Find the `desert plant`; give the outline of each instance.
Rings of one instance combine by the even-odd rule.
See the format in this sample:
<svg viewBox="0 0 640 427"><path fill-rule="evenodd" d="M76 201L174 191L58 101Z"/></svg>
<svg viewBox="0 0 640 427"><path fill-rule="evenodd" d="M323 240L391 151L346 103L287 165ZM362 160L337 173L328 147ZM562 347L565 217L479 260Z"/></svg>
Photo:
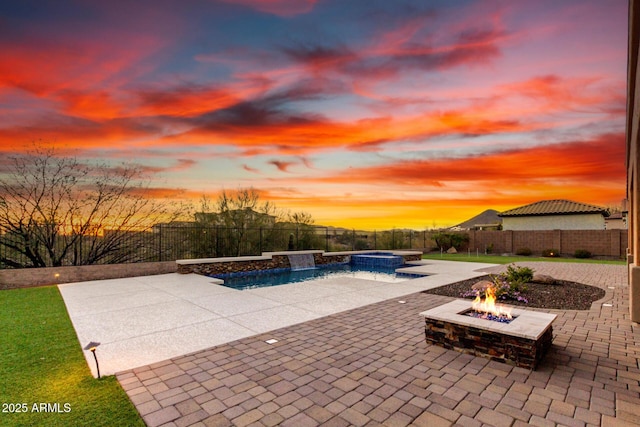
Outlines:
<svg viewBox="0 0 640 427"><path fill-rule="evenodd" d="M506 272L502 274L504 278L509 285L510 289L514 291L522 291L526 290L526 283L530 282L533 278L533 269L526 267L522 267L513 265L509 265Z"/></svg>
<svg viewBox="0 0 640 427"><path fill-rule="evenodd" d="M521 282L513 282L508 279L505 273L493 277L494 286L496 298L502 300L510 299L525 302L525 303L529 301L521 295L522 292L526 292L527 288L525 284Z"/></svg>
<svg viewBox="0 0 640 427"><path fill-rule="evenodd" d="M559 251L556 249L546 249L542 251L542 256L545 257L559 257Z"/></svg>
<svg viewBox="0 0 640 427"><path fill-rule="evenodd" d="M574 254L575 258L590 258L592 254L587 250L579 249L577 250L576 250Z"/></svg>

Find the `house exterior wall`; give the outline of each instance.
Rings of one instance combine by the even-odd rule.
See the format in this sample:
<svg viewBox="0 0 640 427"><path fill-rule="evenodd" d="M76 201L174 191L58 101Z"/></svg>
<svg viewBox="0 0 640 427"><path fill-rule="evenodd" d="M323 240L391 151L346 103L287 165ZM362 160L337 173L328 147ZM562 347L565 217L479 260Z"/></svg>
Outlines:
<svg viewBox="0 0 640 427"><path fill-rule="evenodd" d="M511 217L503 217L503 230L605 230L605 222L603 214L580 214L578 215L555 215L533 216Z"/></svg>
<svg viewBox="0 0 640 427"><path fill-rule="evenodd" d="M625 221L621 218L617 219L605 220L605 227L607 230L620 229L627 229L627 225Z"/></svg>
<svg viewBox="0 0 640 427"><path fill-rule="evenodd" d="M628 217L628 256L630 299L629 303L630 317L633 322L640 322L640 199L639 195L640 187L640 75L638 67L640 47L640 1L629 0L629 26L628 49L628 65L626 144L627 190L627 195L629 212Z"/></svg>

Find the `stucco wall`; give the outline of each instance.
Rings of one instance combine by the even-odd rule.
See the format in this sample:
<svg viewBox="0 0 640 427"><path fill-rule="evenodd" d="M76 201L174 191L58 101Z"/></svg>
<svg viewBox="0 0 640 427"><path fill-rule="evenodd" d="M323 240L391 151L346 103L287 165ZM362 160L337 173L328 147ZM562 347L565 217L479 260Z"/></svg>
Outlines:
<svg viewBox="0 0 640 427"><path fill-rule="evenodd" d="M580 215L553 215L522 217L503 217L503 230L554 230L558 229L563 230L605 230L605 223L603 215L599 214L584 214Z"/></svg>

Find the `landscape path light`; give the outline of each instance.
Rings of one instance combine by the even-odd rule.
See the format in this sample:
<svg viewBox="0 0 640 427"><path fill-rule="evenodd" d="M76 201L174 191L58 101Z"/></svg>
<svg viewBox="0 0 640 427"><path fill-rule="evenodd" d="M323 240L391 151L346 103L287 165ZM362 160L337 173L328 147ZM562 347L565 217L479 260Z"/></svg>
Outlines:
<svg viewBox="0 0 640 427"><path fill-rule="evenodd" d="M99 368L98 360L96 354L96 348L101 344L98 342L94 342L92 341L84 347L84 350L88 350L92 352L93 354L96 365L97 373L97 378L99 379L101 378Z"/></svg>

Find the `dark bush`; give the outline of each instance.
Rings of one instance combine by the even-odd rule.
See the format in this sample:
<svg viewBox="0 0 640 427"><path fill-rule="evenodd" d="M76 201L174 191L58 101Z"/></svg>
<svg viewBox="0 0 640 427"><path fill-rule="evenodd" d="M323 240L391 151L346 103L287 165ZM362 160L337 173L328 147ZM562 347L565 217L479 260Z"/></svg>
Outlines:
<svg viewBox="0 0 640 427"><path fill-rule="evenodd" d="M464 234L456 233L439 232L432 237L436 243L439 248L446 250L452 247L456 248L456 250L461 250L463 246L469 242L469 235L465 233Z"/></svg>
<svg viewBox="0 0 640 427"><path fill-rule="evenodd" d="M523 256L528 256L532 255L532 250L528 248L524 247L526 248L520 248L516 250L516 255Z"/></svg>
<svg viewBox="0 0 640 427"><path fill-rule="evenodd" d="M581 249L577 249L574 254L575 258L590 258L592 255L589 251Z"/></svg>
<svg viewBox="0 0 640 427"><path fill-rule="evenodd" d="M545 257L559 257L559 251L556 249L547 249L542 251L542 256Z"/></svg>

